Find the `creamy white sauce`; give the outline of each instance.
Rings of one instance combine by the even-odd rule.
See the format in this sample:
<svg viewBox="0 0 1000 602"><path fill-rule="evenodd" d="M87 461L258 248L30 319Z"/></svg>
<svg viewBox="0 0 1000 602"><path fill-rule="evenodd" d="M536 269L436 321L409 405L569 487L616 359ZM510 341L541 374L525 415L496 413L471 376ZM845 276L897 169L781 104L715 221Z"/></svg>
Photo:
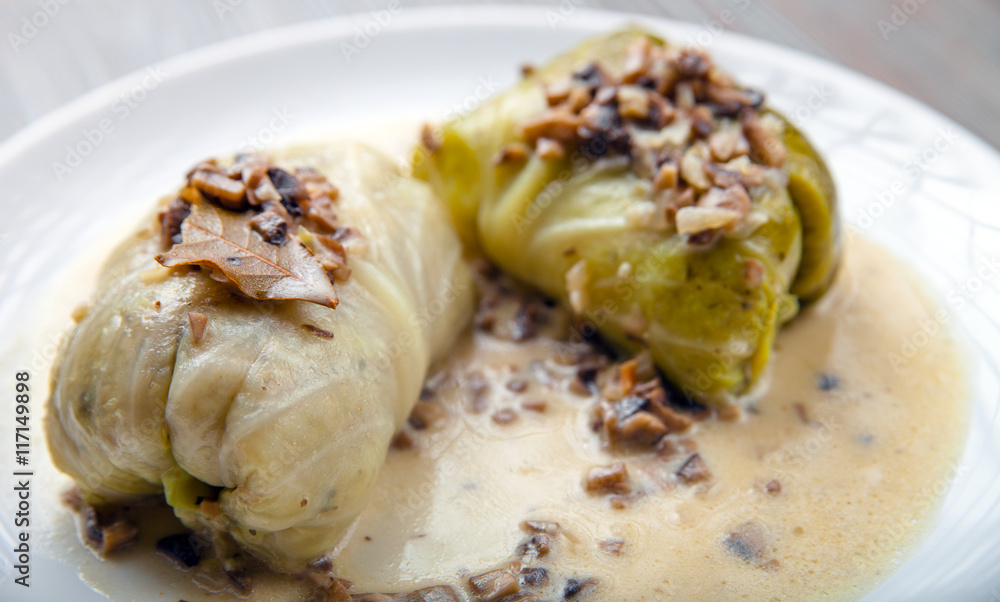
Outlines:
<svg viewBox="0 0 1000 602"><path fill-rule="evenodd" d="M844 268L828 298L785 328L777 339L770 391L740 421L707 420L688 434L714 475L710 482L687 487L671 476L687 453L664 461L648 453L608 453L588 426L593 400L565 390L572 367L552 362L556 342L543 336L518 344L471 331L439 370L448 375L436 398L449 411L444 419L415 435L415 448L391 451L371 501L334 561L339 575L355 583L352 592L396 592L447 583L464 592L468 577L509 563L526 534L518 525L527 518L554 521L563 526L550 554L534 564L550 571L550 587L534 590L544 599L558 599L568 577L596 579L597 584L575 599L594 600L859 598L900 566L925 533L960 452L967 421L967 391L961 353L947 332L939 333L897 373L887 356L936 309L904 266L871 243L856 239L848 248ZM151 549L158 536L180 530L165 514L135 552L109 563L83 557L82 577L115 600L152 576L166 595L198 600L205 592ZM588 468L623 459L640 494L626 509L613 509L607 496L588 495L581 484ZM311 588L295 578L259 577L253 600L297 599ZM748 522L757 525L764 541L759 555L745 560L725 543L730 534ZM467 376L479 372L491 383L485 412L472 413ZM514 408L519 416L512 424L497 424L491 416L501 408ZM599 542L613 538L625 541L620 556L602 551ZM836 374L841 384L828 392L816 385L822 374ZM529 381L527 390L515 394L504 385L515 376ZM536 360L544 365L552 384L543 384L529 365ZM545 413L523 411L522 402L545 399ZM767 494L767 482L780 480L780 494ZM804 423L794 404L802 404L810 423ZM56 528L71 529L65 515Z"/></svg>
<svg viewBox="0 0 1000 602"><path fill-rule="evenodd" d="M968 424L968 392L961 352L947 331L936 335L906 364L894 370L888 355L938 309L904 265L869 242L856 237L847 248L843 269L832 292L779 333L773 358L770 389L740 421L701 421L688 435L714 475L711 481L693 486L679 484L672 474L688 454L663 460L649 453L607 453L588 425L593 400L565 390L573 368L552 362L556 342L544 336L517 344L470 331L439 370L449 376L436 397L448 412L445 419L416 435L414 449L391 451L371 501L333 560L339 575L355 583L352 592L407 591L428 585L451 584L464 593L468 577L508 564L527 535L518 525L527 518L554 521L563 526L550 554L534 564L550 570L550 587L533 590L543 599L558 599L568 577L597 580L577 600L746 599L857 599L895 571L920 542L953 475ZM112 561L99 561L78 542L71 515L57 500L69 482L44 463L38 472L51 486L39 503L46 530L41 544L48 553L78 567L85 582L114 599L206 599L207 592L153 550L158 537L182 531L167 509L147 511L137 550ZM625 509L613 509L607 496L589 495L581 483L588 468L624 460L640 495ZM298 600L312 588L301 579L261 575L252 600ZM764 542L759 556L744 560L725 543L730 534L748 522L758 526ZM470 413L470 389L462 383L472 373L482 373L490 383L486 412ZM380 148L404 158L396 141L412 141L412 129L391 127ZM65 326L70 303L61 297L62 307L45 312L60 319L39 329L51 338ZM517 421L498 425L491 416L502 407L517 410ZM821 374L836 374L841 386L825 392L816 387ZM625 541L620 556L601 551L599 543L613 538ZM515 394L504 386L514 376L528 380L528 390ZM528 365L540 361L553 379L547 386ZM544 399L546 412L523 411L522 402ZM767 494L764 486L775 479L781 482L781 494ZM795 404L805 409L809 423L803 422Z"/></svg>
<svg viewBox="0 0 1000 602"><path fill-rule="evenodd" d="M354 582L357 591L404 591L426 583L461 583L461 576L497 566L510 558L525 534L517 525L526 518L560 522L564 530L549 557L539 562L563 577L597 578L593 599L751 599L858 598L897 568L918 542L957 461L966 427L968 398L961 355L946 332L935 337L897 373L887 356L936 309L902 265L869 242L854 240L835 289L821 306L809 310L779 334L770 389L743 420L701 422L690 436L715 476L711 482L691 487L677 484L670 476L687 455L665 462L652 456L602 452L588 426L589 400L533 382L526 392L515 394L502 388L512 373L525 374L530 361L552 356L552 341L501 342L484 335L468 337L443 369L458 376L477 370L492 378L491 409L478 415L468 413L467 387L447 388L440 398L451 414L440 430L420 432L414 451L394 451L382 473L375 497L336 562L341 575ZM580 484L588 468L623 459L638 487L650 490L627 509L613 510L606 497L588 495ZM747 521L760 526L765 542L760 557L745 561L727 549L725 539ZM492 409L514 407L525 399L546 399L546 413L521 412L517 422L500 426L490 419ZM601 552L599 541L620 538L626 545L620 557ZM818 390L818 379L825 374L837 375L840 385L828 391ZM774 479L782 483L779 495L766 494L765 485ZM809 424L803 422L796 404L805 410Z"/></svg>

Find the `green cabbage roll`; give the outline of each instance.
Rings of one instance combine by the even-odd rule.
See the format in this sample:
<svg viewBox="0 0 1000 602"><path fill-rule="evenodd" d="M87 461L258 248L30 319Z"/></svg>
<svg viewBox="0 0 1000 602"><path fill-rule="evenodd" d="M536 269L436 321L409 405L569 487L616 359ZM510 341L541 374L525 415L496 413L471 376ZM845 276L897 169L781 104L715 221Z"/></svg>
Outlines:
<svg viewBox="0 0 1000 602"><path fill-rule="evenodd" d="M166 199L150 222L114 251L104 268L88 310L66 337L53 369L46 432L54 463L77 481L87 502L98 506L163 493L179 518L193 529L236 542L277 569L294 572L333 547L365 505L392 438L411 413L430 364L445 353L471 318L473 289L460 244L444 207L425 183L401 175L393 163L366 147L345 144L338 148L303 147L280 154L280 164L261 156L240 156L228 167L211 160L194 168L177 198Z"/></svg>
<svg viewBox="0 0 1000 602"><path fill-rule="evenodd" d="M840 246L833 182L824 164L809 142L784 117L766 108L762 94L739 86L702 51L676 48L642 30L630 29L591 40L527 74L517 86L437 129L428 127L414 156L414 173L427 181L445 198L466 248L484 254L503 269L570 307L578 318L580 336L598 335L626 354L648 349L659 369L688 396L705 403L727 403L748 392L762 377L777 329L795 315L801 302L816 300L831 283L839 260Z"/></svg>

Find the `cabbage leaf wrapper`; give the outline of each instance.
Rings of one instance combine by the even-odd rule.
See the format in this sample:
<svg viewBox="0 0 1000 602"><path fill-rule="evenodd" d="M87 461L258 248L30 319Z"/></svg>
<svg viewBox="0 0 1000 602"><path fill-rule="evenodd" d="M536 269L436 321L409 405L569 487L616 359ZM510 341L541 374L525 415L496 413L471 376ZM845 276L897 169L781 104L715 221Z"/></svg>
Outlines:
<svg viewBox="0 0 1000 602"><path fill-rule="evenodd" d="M739 86L701 51L680 49L636 28L593 39L533 70L516 86L437 129L427 128L413 158L415 174L430 183L447 202L462 240L471 253L482 253L508 273L573 308L582 338L596 333L626 355L648 350L659 369L688 396L706 404L727 404L749 393L765 373L775 333L798 312L800 303L817 300L830 285L840 258L840 237L833 180L815 149L791 123L763 104L762 94Z"/></svg>
<svg viewBox="0 0 1000 602"><path fill-rule="evenodd" d="M118 247L104 267L88 311L65 338L53 369L46 432L54 463L77 481L87 502L96 505L126 502L142 496L163 494L181 520L192 529L233 540L280 571L295 572L335 546L366 503L393 436L411 414L430 364L443 356L472 317L473 289L460 244L445 208L425 183L402 175L392 162L368 148L344 143L338 147L299 147L277 155L285 169L244 167L243 181L253 180L257 204L268 198L271 208L253 223L256 249L279 243L307 247L287 256L319 262L335 275L338 301L254 300L209 265L163 268L156 259L167 262L161 229L177 222L163 201L160 215ZM190 210L212 217L231 205L255 214L239 184L239 170L227 182L213 163L195 174L220 208L197 200ZM181 196L200 194L185 186ZM327 236L314 224L325 221ZM294 231L294 222L313 224Z"/></svg>

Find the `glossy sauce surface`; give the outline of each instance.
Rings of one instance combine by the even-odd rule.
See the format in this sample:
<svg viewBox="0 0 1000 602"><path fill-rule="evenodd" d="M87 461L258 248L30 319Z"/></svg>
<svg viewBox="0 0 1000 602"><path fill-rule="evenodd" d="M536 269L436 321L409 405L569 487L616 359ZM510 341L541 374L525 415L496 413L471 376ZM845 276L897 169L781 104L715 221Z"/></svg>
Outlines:
<svg viewBox="0 0 1000 602"><path fill-rule="evenodd" d="M550 325L537 336L519 343L481 332L467 332L450 358L432 371L428 399L445 411L424 430L409 429L412 447L391 450L372 499L333 561L337 573L354 584L352 592L403 592L446 583L467 594L468 578L522 559L526 568L545 568L549 583L525 588L543 600L562 600L570 582L589 583L573 600L750 599L857 599L890 575L919 543L953 477L967 422L966 377L958 347L945 330L930 338L915 356L894 367L890 357L938 308L898 261L874 245L856 237L849 246L844 267L831 294L784 329L777 340L769 389L737 421L708 418L674 439L676 454L605 450L590 425L595 398L571 390L576 367L564 361L565 348L547 334L562 330L559 310L550 311ZM84 579L114 599L145 591L192 599L231 599L229 593L210 594L203 589L226 590L226 582L213 576L176 570L152 548L159 537L181 530L167 510L152 508L142 512L140 543L136 551L113 561L99 562L75 542L65 511L57 519L66 559L80 565ZM583 482L589 468L624 461L633 491L613 504L613 496L587 493ZM302 579L257 574L251 600L292 600L307 596L312 586ZM530 536L520 525L525 520L552 521L562 527L544 558L523 558L517 550ZM696 450L713 475L697 484L685 483L674 474Z"/></svg>
<svg viewBox="0 0 1000 602"><path fill-rule="evenodd" d="M373 499L335 563L341 575L355 583L355 591L405 591L443 581L460 586L465 577L508 562L527 535L518 524L531 519L557 522L563 527L549 555L534 563L551 571L551 586L538 592L543 599L558 598L567 579L596 580L591 599L756 599L857 598L891 573L915 546L952 478L966 426L967 394L960 351L942 330L904 364L893 366L889 356L937 310L898 261L867 241L854 239L832 294L789 325L778 337L769 390L737 421L713 419L697 423L679 445L693 445L714 475L709 481L687 486L673 475L691 451L662 459L653 454L605 452L588 424L593 400L567 391L567 367L553 361L557 344L543 337L517 344L481 334L467 337L442 369L446 384L437 396L449 417L415 435L415 448L391 452ZM613 509L608 496L587 494L582 484L588 468L624 460L635 490L624 509ZM489 384L482 413L470 413L470 377L484 376ZM492 415L505 407L517 411L515 421L498 425ZM520 405L529 400L545 400L545 412L524 411ZM527 389L514 393L505 385L515 379L529 382ZM608 553L601 542L622 540L621 553Z"/></svg>

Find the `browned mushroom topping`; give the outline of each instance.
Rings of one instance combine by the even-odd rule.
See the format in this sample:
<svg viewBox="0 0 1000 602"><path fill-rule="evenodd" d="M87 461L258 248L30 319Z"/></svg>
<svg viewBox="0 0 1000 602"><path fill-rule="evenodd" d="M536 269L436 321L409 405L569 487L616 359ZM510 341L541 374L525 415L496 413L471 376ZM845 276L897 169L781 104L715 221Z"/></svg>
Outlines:
<svg viewBox="0 0 1000 602"><path fill-rule="evenodd" d="M619 424L619 437L621 441L635 445L650 446L654 444L669 431L661 420L651 413L644 411L640 411L633 414Z"/></svg>
<svg viewBox="0 0 1000 602"><path fill-rule="evenodd" d="M612 75L596 62L585 65L569 78L540 82L549 108L522 123L520 132L525 146L505 146L496 162L522 160L533 150L538 157L549 159L565 156L571 144L588 159L619 155L629 157L634 174L651 182L651 194L661 218L645 220L649 228L664 229L674 225L677 211L695 205L693 196L679 196L694 188L694 195L714 187L726 190L736 186L757 187L763 182L762 169L782 167L786 153L780 134L780 123L770 115L758 116L764 100L760 92L736 86L732 78L716 68L710 56L703 51L662 46L642 36L627 49L621 76ZM719 238L719 229L730 230L745 219L750 209L741 207L733 212L719 208L684 212L680 219L691 246L710 246ZM746 165L729 165L741 159Z"/></svg>
<svg viewBox="0 0 1000 602"><path fill-rule="evenodd" d="M719 188L726 188L741 185L745 182L744 176L739 172L730 170L719 166L711 162L707 162L702 166L707 176L711 181L712 185Z"/></svg>
<svg viewBox="0 0 1000 602"><path fill-rule="evenodd" d="M201 341L207 328L208 318L203 313L193 311L188 313L189 323L190 321L193 342L197 344Z"/></svg>
<svg viewBox="0 0 1000 602"><path fill-rule="evenodd" d="M259 233L264 240L270 244L278 246L284 243L286 239L288 224L280 215L274 211L269 210L261 213L250 220L250 224L251 228Z"/></svg>
<svg viewBox="0 0 1000 602"><path fill-rule="evenodd" d="M156 550L172 561L185 568L190 568L198 565L202 559L200 550L206 544L197 540L196 536L189 533L184 533L166 536L156 542Z"/></svg>
<svg viewBox="0 0 1000 602"><path fill-rule="evenodd" d="M546 585L549 581L549 573L545 568L537 567L525 567L520 570L519 580L522 587L538 587Z"/></svg>
<svg viewBox="0 0 1000 602"><path fill-rule="evenodd" d="M499 569L469 578L469 586L476 602L496 602L507 596L520 592L520 585L517 577L509 569Z"/></svg>
<svg viewBox="0 0 1000 602"><path fill-rule="evenodd" d="M237 155L234 163L222 169L216 160L202 161L188 173L188 181L175 198L159 215L164 244L170 251L162 256L171 266L218 262L218 245L203 245L195 250L184 246L184 224L192 214L203 222L216 215L233 232L242 232L248 227L259 234L266 243L282 248L289 239L298 236L312 254L301 261L317 261L326 271L331 282L346 280L351 274L343 241L357 234L354 230L340 226L332 204L339 194L338 189L319 172L309 167L295 168L295 175L275 166L270 158L261 154ZM224 269L222 273L240 288L242 281ZM213 208L195 206L210 203L224 210L220 212ZM226 244L241 245L239 241L227 239L223 233ZM175 245L184 248L183 252L175 250ZM204 230L205 224L199 223L198 227ZM232 212L244 214L235 217Z"/></svg>
<svg viewBox="0 0 1000 602"><path fill-rule="evenodd" d="M340 240L334 236L329 236L321 234L316 234L315 237L321 244L322 248L318 254L321 259L320 263L335 280L343 281L348 279L351 273L351 269L347 265L347 252Z"/></svg>
<svg viewBox="0 0 1000 602"><path fill-rule="evenodd" d="M531 150L526 144L518 142L513 142L503 146L493 160L494 165L499 165L522 162L526 160Z"/></svg>
<svg viewBox="0 0 1000 602"><path fill-rule="evenodd" d="M223 208L238 210L243 208L246 202L246 190L244 184L240 181L234 180L221 173L198 170L191 175L189 183L205 195L216 200Z"/></svg>
<svg viewBox="0 0 1000 602"><path fill-rule="evenodd" d="M787 153L784 145L778 137L765 126L755 111L748 110L743 113L742 121L743 131L750 148L751 158L758 162L771 167L781 167L784 163Z"/></svg>
<svg viewBox="0 0 1000 602"><path fill-rule="evenodd" d="M597 584L596 579L576 579L572 578L568 580L566 585L563 590L563 600L571 600L576 598L581 593L587 589Z"/></svg>
<svg viewBox="0 0 1000 602"><path fill-rule="evenodd" d="M338 189L332 188L328 193L321 190L317 191L315 196L300 202L299 204L303 213L304 217L317 226L317 230L333 233L338 231L340 227L337 217L333 210L331 200L328 194L333 194Z"/></svg>
<svg viewBox="0 0 1000 602"><path fill-rule="evenodd" d="M697 452L690 457L685 462L677 472L677 476L683 481L688 484L693 484L708 480L712 477L712 473Z"/></svg>
<svg viewBox="0 0 1000 602"><path fill-rule="evenodd" d="M160 220L164 246L168 248L174 244L178 244L182 242L181 229L181 225L191 212L191 204L180 198L175 198L160 214Z"/></svg>
<svg viewBox="0 0 1000 602"><path fill-rule="evenodd" d="M595 494L628 494L631 490L630 480L624 462L618 462L609 466L603 467L594 467L589 470L585 480L585 487L588 492Z"/></svg>
<svg viewBox="0 0 1000 602"><path fill-rule="evenodd" d="M441 404L435 402L425 401L418 401L415 405L408 420L409 424L416 430L422 430L432 426L437 423L445 417L447 412Z"/></svg>
<svg viewBox="0 0 1000 602"><path fill-rule="evenodd" d="M131 547L138 538L138 530L136 526L119 512L114 510L105 512L86 505L83 509L84 513L84 533L91 544L102 557L107 557L121 552Z"/></svg>
<svg viewBox="0 0 1000 602"><path fill-rule="evenodd" d="M302 215L302 210L299 203L309 198L308 192L300 181L295 176L280 168L270 166L267 170L268 177L281 197L281 203L290 214L297 217Z"/></svg>
<svg viewBox="0 0 1000 602"><path fill-rule="evenodd" d="M521 125L521 135L532 145L542 138L568 143L575 142L577 135L577 128L582 125L581 117L566 110L549 110Z"/></svg>
<svg viewBox="0 0 1000 602"><path fill-rule="evenodd" d="M652 447L668 433L685 431L690 428L693 422L691 418L672 409L668 402L666 392L658 378L634 384L639 365L638 357L634 365L630 362L623 363L618 371L620 394L626 395L617 401L606 399L600 401L594 412L593 428L603 434L609 447ZM606 386L602 393L607 397L613 389ZM649 372L649 368L643 368L644 375Z"/></svg>
<svg viewBox="0 0 1000 602"><path fill-rule="evenodd" d="M530 536L526 541L519 545L516 553L520 556L529 556L533 558L541 558L545 556L550 552L552 545L552 540L551 536L545 533L537 533Z"/></svg>

